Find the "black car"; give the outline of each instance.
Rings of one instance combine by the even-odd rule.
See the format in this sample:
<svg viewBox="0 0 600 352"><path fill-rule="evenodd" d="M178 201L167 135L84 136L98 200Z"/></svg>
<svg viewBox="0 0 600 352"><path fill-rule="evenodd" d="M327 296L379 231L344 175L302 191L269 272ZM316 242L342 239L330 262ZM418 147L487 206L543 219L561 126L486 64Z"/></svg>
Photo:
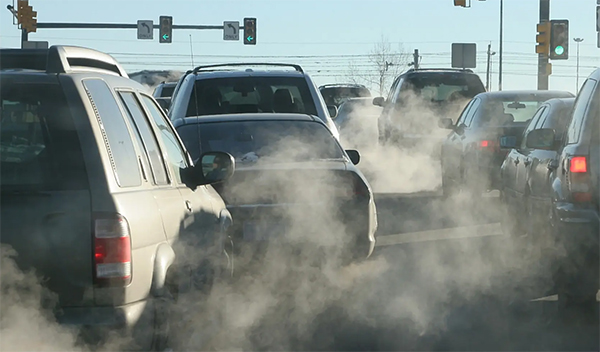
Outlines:
<svg viewBox="0 0 600 352"><path fill-rule="evenodd" d="M510 148L509 152L501 167L501 198L507 210L505 222L505 227L511 235L518 235L527 234L532 236L545 235L549 232L547 216L550 212L551 204L551 195L549 182L550 166L556 162L558 157L558 150L569 122L575 98L565 98L561 99L551 99L541 105L531 120L522 136L503 136L500 141L501 148ZM557 137L551 140L545 137L549 132ZM515 144L520 138L520 145Z"/></svg>
<svg viewBox="0 0 600 352"><path fill-rule="evenodd" d="M378 121L379 137L380 143L407 147L417 145L417 148L424 141L430 140L436 143L443 140L444 135L437 127L437 123L440 118L448 117L455 121L463 107L476 95L486 91L479 76L470 70L452 69L411 69L397 77L392 85L387 99L380 97L373 99L373 104L384 108Z"/></svg>
<svg viewBox="0 0 600 352"><path fill-rule="evenodd" d="M581 88L575 101L571 120L566 132L563 143L559 150L558 161L549 165L552 171L550 178L552 201L552 210L550 214L550 222L557 247L563 255L559 260L557 280L559 291L559 299L563 297L580 302L588 302L597 307L596 294L600 286L599 234L600 230L600 85L600 68L590 75ZM548 141L554 138L553 130L547 130L542 134Z"/></svg>
<svg viewBox="0 0 600 352"><path fill-rule="evenodd" d="M471 191L473 195L480 195L483 191L499 189L500 184L500 168L508 152L506 149L501 149L499 144L501 136L506 135L518 136L522 134L531 119L541 104L552 98L566 98L573 97L572 93L560 91L535 91L512 91L490 92L478 94L464 109L455 125L450 118L440 119L440 127L452 130L442 145L441 155L442 171L442 184L444 196L449 196L462 189Z"/></svg>
<svg viewBox="0 0 600 352"><path fill-rule="evenodd" d="M210 150L226 150L236 158L236 173L226 182L216 184L216 189L223 198L235 221L233 228L234 243L239 250L265 248L261 244L277 241L291 242L314 241L325 247L331 246L344 250L340 257L344 261L369 257L374 249L377 224L376 210L371 187L356 165L361 157L356 150L344 150L328 128L316 117L300 114L248 114L218 115L178 119L174 123L178 132L194 159ZM235 258L247 258L244 252Z"/></svg>
<svg viewBox="0 0 600 352"><path fill-rule="evenodd" d="M330 84L326 85L323 85L318 88L325 101L327 105L333 105L339 108L342 103L347 99L352 98L366 98L371 97L371 93L367 87L363 85L357 84Z"/></svg>

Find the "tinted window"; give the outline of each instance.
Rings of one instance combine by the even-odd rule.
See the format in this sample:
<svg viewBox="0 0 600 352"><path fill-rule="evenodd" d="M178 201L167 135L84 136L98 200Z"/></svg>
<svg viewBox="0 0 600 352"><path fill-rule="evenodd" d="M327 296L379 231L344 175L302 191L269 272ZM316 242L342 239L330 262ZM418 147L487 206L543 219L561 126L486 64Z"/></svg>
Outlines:
<svg viewBox="0 0 600 352"><path fill-rule="evenodd" d="M481 99L475 99L472 106L471 107L466 118L465 125L469 127L470 127L475 116L478 112L478 110L481 104Z"/></svg>
<svg viewBox="0 0 600 352"><path fill-rule="evenodd" d="M527 138L527 134L538 127L547 109L547 107L542 107L537 111L528 124L523 134L523 137L521 143L521 149L526 149Z"/></svg>
<svg viewBox="0 0 600 352"><path fill-rule="evenodd" d="M160 95L162 97L171 97L174 91L175 87L176 86L170 85L164 85L161 90Z"/></svg>
<svg viewBox="0 0 600 352"><path fill-rule="evenodd" d="M476 125L481 127L490 126L501 126L513 122L528 123L542 104L553 97L549 96L539 96L525 95L521 96L505 95L488 97L482 106L482 110L475 121Z"/></svg>
<svg viewBox="0 0 600 352"><path fill-rule="evenodd" d="M555 130L557 136L563 136L566 131L567 125L571 116L573 102L566 103L566 102L560 106L560 108L554 110L545 120L543 124L543 128L551 128Z"/></svg>
<svg viewBox="0 0 600 352"><path fill-rule="evenodd" d="M219 115L217 114L264 112L271 113L301 113L317 115L315 104L306 80L302 77L228 77L226 78L197 80L191 94L186 116Z"/></svg>
<svg viewBox="0 0 600 352"><path fill-rule="evenodd" d="M239 163L257 158L274 162L282 162L294 160L305 160L338 159L343 158L342 150L326 127L319 123L304 121L247 121L243 122L221 122L184 125L178 128L178 132L195 161L201 154L210 151L223 151L232 154Z"/></svg>
<svg viewBox="0 0 600 352"><path fill-rule="evenodd" d="M165 146L167 155L176 179L178 183L182 183L181 176L181 171L187 167L186 156L174 132L166 121L159 108L152 99L142 94L145 106L147 107L159 130L162 138L163 144Z"/></svg>
<svg viewBox="0 0 600 352"><path fill-rule="evenodd" d="M371 93L367 88L361 87L331 87L329 88L322 88L320 91L327 105L334 105L339 107L343 102L345 100L349 98L371 97Z"/></svg>
<svg viewBox="0 0 600 352"><path fill-rule="evenodd" d="M400 95L410 98L413 95L417 96L426 101L439 102L450 100L467 99L471 99L476 95L485 91L482 83L478 76L471 74L447 73L422 73L408 76L403 84L401 88Z"/></svg>
<svg viewBox="0 0 600 352"><path fill-rule="evenodd" d="M87 177L78 134L60 85L38 84L11 84L2 79L0 90L1 103L0 108L0 181L2 192L25 189L48 190L66 190L85 189L87 185Z"/></svg>
<svg viewBox="0 0 600 352"><path fill-rule="evenodd" d="M576 101L574 105L573 114L572 120L568 129L567 136L568 140L567 141L568 144L573 144L578 142L581 130L582 123L585 118L585 113L589 104L592 99L592 95L596 84L596 81L588 79L584 84L578 94Z"/></svg>
<svg viewBox="0 0 600 352"><path fill-rule="evenodd" d="M457 126L458 125L465 123L466 119L467 118L472 106L476 100L473 100L467 104L456 122Z"/></svg>
<svg viewBox="0 0 600 352"><path fill-rule="evenodd" d="M84 80L83 84L88 92L91 101L97 113L97 117L101 128L107 142L107 146L115 176L120 187L128 187L141 185L141 177L136 153L134 149L133 143L124 119L115 99L108 85L102 80L93 79L91 80Z"/></svg>
<svg viewBox="0 0 600 352"><path fill-rule="evenodd" d="M131 123L137 131L143 143L143 149L150 162L153 177L155 184L167 184L168 180L164 163L156 138L149 122L146 116L143 112L140 104L133 92L121 92L120 95L127 108L131 118Z"/></svg>

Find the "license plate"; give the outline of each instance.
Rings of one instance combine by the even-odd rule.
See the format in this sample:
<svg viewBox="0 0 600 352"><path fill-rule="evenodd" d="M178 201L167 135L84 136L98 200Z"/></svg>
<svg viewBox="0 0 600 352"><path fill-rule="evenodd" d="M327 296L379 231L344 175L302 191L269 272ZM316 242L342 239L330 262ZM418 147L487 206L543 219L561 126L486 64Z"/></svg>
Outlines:
<svg viewBox="0 0 600 352"><path fill-rule="evenodd" d="M251 241L265 241L274 239L282 237L284 235L285 227L283 224L273 223L266 223L244 222L243 235L244 240Z"/></svg>

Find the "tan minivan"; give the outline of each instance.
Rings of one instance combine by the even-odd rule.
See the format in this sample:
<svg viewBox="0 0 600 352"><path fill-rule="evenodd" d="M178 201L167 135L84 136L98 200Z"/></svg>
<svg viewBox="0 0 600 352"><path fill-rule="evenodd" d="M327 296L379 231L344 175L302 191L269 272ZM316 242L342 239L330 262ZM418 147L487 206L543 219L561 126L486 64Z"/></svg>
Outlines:
<svg viewBox="0 0 600 352"><path fill-rule="evenodd" d="M223 201L204 176L212 170L196 167L167 117L145 87L130 79L116 60L107 54L80 47L53 46L48 49L0 49L1 75L1 154L1 243L16 250L15 262L22 268L34 268L48 289L58 295L58 303L52 308L59 323L81 327L92 341L102 338L107 331L115 330L128 336L135 347L142 350L164 349L168 331L163 297L177 291L190 275L202 273L208 286L223 273L232 274L233 266L228 250L230 242L227 230L232 221ZM230 162L221 163L221 172L210 182L219 182L231 176L235 166L230 154L213 152L200 157L211 158L220 155Z"/></svg>

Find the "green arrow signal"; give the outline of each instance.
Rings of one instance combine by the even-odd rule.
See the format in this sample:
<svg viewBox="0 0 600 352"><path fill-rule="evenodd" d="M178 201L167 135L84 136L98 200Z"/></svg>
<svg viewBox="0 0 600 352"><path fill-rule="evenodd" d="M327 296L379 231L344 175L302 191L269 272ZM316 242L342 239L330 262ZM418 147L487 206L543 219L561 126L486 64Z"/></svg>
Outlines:
<svg viewBox="0 0 600 352"><path fill-rule="evenodd" d="M247 39L247 41L252 41L253 40L253 36L248 36Z"/></svg>

